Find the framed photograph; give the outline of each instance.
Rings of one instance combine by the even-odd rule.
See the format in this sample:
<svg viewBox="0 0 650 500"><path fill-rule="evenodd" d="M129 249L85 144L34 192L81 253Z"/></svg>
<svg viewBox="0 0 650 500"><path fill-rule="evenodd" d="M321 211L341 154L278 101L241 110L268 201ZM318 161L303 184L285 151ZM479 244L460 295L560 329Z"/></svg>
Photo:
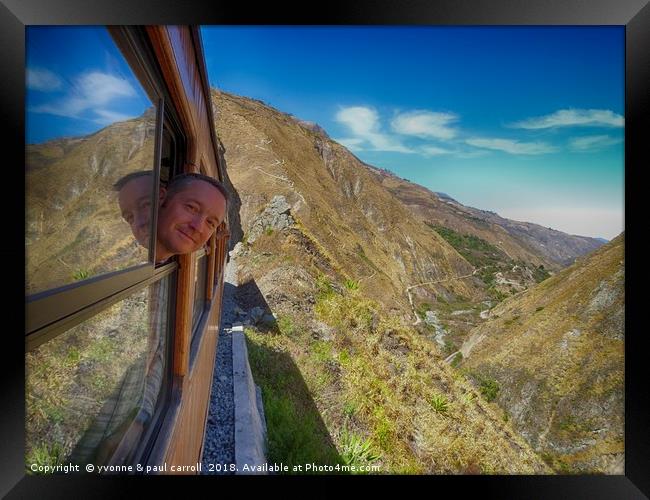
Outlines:
<svg viewBox="0 0 650 500"><path fill-rule="evenodd" d="M93 3L2 0L1 12L7 146L15 163L26 165L22 182L13 168L8 202L26 216L10 218L11 241L25 241L25 249L5 250L10 273L8 301L7 311L24 311L25 338L14 333L6 356L1 493L11 498L52 491L59 495L96 490L97 473L26 474L26 463L91 462L110 464L181 462L200 451L203 466L225 460L200 439L183 455L181 405L171 412L183 379L195 386L213 375L205 354L211 302L235 292L224 281L225 266L234 259L239 304L218 328L243 323L250 366L264 410L261 427L272 444L263 473L276 477L304 473L315 481L357 467L379 482L412 482L499 497L644 498L650 495L647 378L641 314L642 288L640 174L649 160L643 134L649 125L650 9L645 1L543 2L488 1L331 4L317 16L268 6L250 13L243 7L194 2ZM214 239L177 235L161 246L166 190L175 176L186 173L206 175L222 183L229 210L212 216ZM83 157L94 177L93 197L69 197L87 188L82 173L65 162L89 142L115 156ZM159 394L157 402L122 408L113 395L133 385ZM139 177L148 215L129 216L126 183ZM163 359L155 389L146 388L151 356ZM102 413L136 415L127 425L110 422L98 431ZM195 94L185 110L177 93L194 77ZM154 321L157 350L149 351L153 336L138 325ZM68 374L76 385L51 398ZM180 66L178 46L191 56L186 71ZM120 476L104 492L123 490ZM119 355L109 345L130 343ZM211 423L208 404L197 410ZM198 140L200 154L188 154Z"/></svg>

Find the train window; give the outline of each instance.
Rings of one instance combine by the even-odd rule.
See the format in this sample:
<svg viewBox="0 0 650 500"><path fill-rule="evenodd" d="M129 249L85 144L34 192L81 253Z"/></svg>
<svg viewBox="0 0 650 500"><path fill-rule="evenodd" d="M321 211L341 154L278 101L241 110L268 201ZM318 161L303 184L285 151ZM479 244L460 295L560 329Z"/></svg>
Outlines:
<svg viewBox="0 0 650 500"><path fill-rule="evenodd" d="M152 423L156 405L161 402L167 376L170 285L173 274L160 280L119 302L90 319L26 354L26 459L28 464L53 465L66 462L103 464L112 461L127 462L131 457L140 439Z"/></svg>
<svg viewBox="0 0 650 500"><path fill-rule="evenodd" d="M105 28L101 27L28 27L26 38L26 202L27 210L26 233L26 293L33 294L149 262L149 240L152 227L153 176L140 173L154 170L157 98L145 90ZM138 177L132 181L118 187L120 182Z"/></svg>
<svg viewBox="0 0 650 500"><path fill-rule="evenodd" d="M179 153L174 136L170 130L169 126L165 125L163 129L161 153L160 181L161 185L166 186L171 178L174 167L179 167Z"/></svg>
<svg viewBox="0 0 650 500"><path fill-rule="evenodd" d="M194 298L193 309L193 337L198 329L198 325L201 319L202 314L206 308L206 297L207 275L207 271L208 257L205 251L202 251L197 254L195 268Z"/></svg>

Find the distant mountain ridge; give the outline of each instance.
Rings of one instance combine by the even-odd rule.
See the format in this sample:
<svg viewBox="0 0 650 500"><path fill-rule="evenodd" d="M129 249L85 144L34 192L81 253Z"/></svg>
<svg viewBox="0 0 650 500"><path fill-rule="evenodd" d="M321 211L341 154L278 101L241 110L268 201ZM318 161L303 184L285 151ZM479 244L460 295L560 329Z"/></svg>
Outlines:
<svg viewBox="0 0 650 500"><path fill-rule="evenodd" d="M435 224L450 227L461 233L473 234L500 248L510 256L555 270L571 264L578 257L593 251L605 242L600 239L571 235L533 223L516 221L505 218L492 211L479 209L463 205L446 193L433 192L424 187L401 178L385 170L372 169L382 179L382 183L399 199L409 207L417 217Z"/></svg>

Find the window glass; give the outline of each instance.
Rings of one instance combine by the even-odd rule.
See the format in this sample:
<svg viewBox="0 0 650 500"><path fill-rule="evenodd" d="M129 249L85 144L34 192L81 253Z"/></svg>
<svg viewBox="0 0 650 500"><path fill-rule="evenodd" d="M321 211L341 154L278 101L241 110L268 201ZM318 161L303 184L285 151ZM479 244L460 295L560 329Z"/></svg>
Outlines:
<svg viewBox="0 0 650 500"><path fill-rule="evenodd" d="M177 159L178 152L175 139L173 135L167 127L164 127L162 137L161 154L160 181L162 186L166 186L168 183L172 175L172 170L177 163L176 159Z"/></svg>
<svg viewBox="0 0 650 500"><path fill-rule="evenodd" d="M25 166L27 211L26 230L26 291L31 294L147 262L150 230L153 176L145 174L126 183L125 176L139 172L152 172L154 165L156 100L147 94L104 27L26 27L26 162Z"/></svg>
<svg viewBox="0 0 650 500"><path fill-rule="evenodd" d="M193 319L193 331L196 331L196 327L205 308L206 292L207 266L207 256L204 254L196 259L196 264L194 296Z"/></svg>
<svg viewBox="0 0 650 500"><path fill-rule="evenodd" d="M53 465L70 462L78 464L106 464L118 454L120 463L129 462L140 439L152 423L156 404L162 400L161 394L167 362L168 318L171 276L168 276L98 314L91 319L58 336L26 354L26 466L29 471L32 465Z"/></svg>

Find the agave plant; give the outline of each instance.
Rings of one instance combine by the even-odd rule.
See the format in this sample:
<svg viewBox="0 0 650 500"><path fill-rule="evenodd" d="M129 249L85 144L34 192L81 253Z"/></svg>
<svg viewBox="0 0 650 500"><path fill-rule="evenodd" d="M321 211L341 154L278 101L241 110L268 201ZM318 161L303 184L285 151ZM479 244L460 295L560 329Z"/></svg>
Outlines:
<svg viewBox="0 0 650 500"><path fill-rule="evenodd" d="M443 396L438 394L434 394L431 399L430 403L433 409L437 412L441 414L446 414L448 410L448 403L447 399Z"/></svg>
<svg viewBox="0 0 650 500"><path fill-rule="evenodd" d="M363 440L361 436L350 432L344 428L341 434L341 441L342 449L341 456L346 465L357 466L367 465L378 460L381 457L373 451L370 439Z"/></svg>

